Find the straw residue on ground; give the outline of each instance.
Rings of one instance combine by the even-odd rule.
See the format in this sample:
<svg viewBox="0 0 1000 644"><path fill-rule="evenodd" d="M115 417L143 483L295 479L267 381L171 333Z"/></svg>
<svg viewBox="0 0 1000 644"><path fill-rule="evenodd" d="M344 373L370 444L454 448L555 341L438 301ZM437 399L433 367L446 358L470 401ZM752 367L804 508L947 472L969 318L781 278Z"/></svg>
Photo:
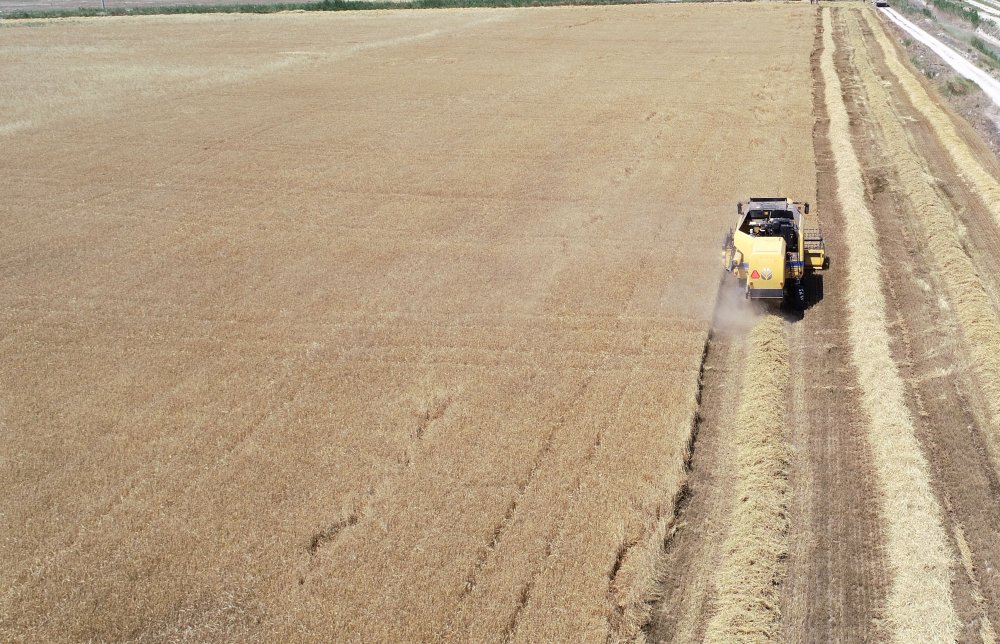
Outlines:
<svg viewBox="0 0 1000 644"><path fill-rule="evenodd" d="M920 219L928 248L940 274L946 277L943 282L959 319L977 378L992 416L995 443L1000 441L1000 320L980 274L980 270L964 248L959 218L935 187L935 179L912 146L911 140L894 109L891 101L882 85L883 79L877 75L866 53L856 58L860 76L865 85L871 114L882 132L888 156L912 206L911 212ZM859 28L852 19L849 25L852 45L863 48L864 44ZM895 49L889 45L884 50L889 66L897 55ZM897 60L894 67L901 75L901 82L908 76ZM907 88L918 82L910 76ZM881 34L881 27L876 24L875 35Z"/></svg>
<svg viewBox="0 0 1000 644"><path fill-rule="evenodd" d="M706 628L705 639L710 642L758 641L775 639L779 613L778 599L787 551L787 518L789 453L785 412L788 394L788 347L785 324L780 316L768 315L759 320L749 335L739 408L730 434L735 460L734 509L727 523L727 530L714 580L715 592L712 613Z"/></svg>

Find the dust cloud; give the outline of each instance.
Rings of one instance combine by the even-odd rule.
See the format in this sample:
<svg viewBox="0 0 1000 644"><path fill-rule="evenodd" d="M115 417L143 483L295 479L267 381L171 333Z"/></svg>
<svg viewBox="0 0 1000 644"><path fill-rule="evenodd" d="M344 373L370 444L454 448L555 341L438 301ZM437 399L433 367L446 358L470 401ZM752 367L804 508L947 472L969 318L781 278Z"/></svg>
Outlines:
<svg viewBox="0 0 1000 644"><path fill-rule="evenodd" d="M746 299L742 285L731 276L725 275L720 283L713 320L713 327L714 333L727 336L741 335L749 332L764 312L763 308L756 303Z"/></svg>

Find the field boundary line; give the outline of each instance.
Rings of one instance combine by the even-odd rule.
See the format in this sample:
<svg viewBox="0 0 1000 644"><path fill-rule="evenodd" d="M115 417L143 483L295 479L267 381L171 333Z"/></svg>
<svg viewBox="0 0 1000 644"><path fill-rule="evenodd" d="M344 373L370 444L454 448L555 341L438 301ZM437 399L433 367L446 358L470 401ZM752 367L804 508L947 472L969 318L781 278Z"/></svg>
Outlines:
<svg viewBox="0 0 1000 644"><path fill-rule="evenodd" d="M746 366L740 386L742 393L731 437L736 456L736 487L730 492L736 500L722 548L722 558L713 580L716 592L705 634L706 642L728 642L744 639L774 639L778 634L780 587L786 568L789 523L788 512L789 494L788 473L791 456L787 439L788 429L785 423L787 390L790 372L787 331L784 320L778 315L767 315L758 322L749 334Z"/></svg>
<svg viewBox="0 0 1000 644"><path fill-rule="evenodd" d="M320 12L437 9L512 8L558 6L595 6L649 4L657 0L320 0L311 2L249 3L219 4L185 4L105 8L87 7L41 10L15 10L4 16L0 11L0 20L28 20L64 18L126 16L223 13L265 14L294 11Z"/></svg>
<svg viewBox="0 0 1000 644"><path fill-rule="evenodd" d="M952 559L942 521L943 512L932 490L929 464L916 438L912 415L906 404L904 383L892 356L883 287L879 278L873 285L873 276L882 276L877 232L865 196L862 168L852 143L850 122L834 60L835 46L830 8L823 9L823 48L820 65L825 84L825 96L829 125L829 136L837 180L837 196L845 222L844 236L848 252L847 298L849 311L848 328L852 356L862 394L862 406L869 420L867 433L875 464L875 473L881 489L880 508L886 528L886 547L891 578L886 613L895 642L948 642L957 640L959 623L951 597ZM856 52L865 44L851 40Z"/></svg>
<svg viewBox="0 0 1000 644"><path fill-rule="evenodd" d="M864 16L883 52L886 64L901 86L906 92L915 108L926 118L951 158L959 175L964 179L978 196L990 212L995 223L1000 227L1000 183L995 176L988 171L972 151L968 143L959 133L952 119L931 97L924 86L920 82L900 61L896 49L886 35L884 27L870 11L865 11Z"/></svg>

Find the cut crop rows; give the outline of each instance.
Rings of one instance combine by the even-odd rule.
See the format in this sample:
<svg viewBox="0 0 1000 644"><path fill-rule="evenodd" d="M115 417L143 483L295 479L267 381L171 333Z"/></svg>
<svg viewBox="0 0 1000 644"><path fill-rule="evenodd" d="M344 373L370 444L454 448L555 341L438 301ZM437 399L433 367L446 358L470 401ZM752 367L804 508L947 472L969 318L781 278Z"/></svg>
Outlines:
<svg viewBox="0 0 1000 644"><path fill-rule="evenodd" d="M941 517L943 512L932 490L928 463L915 436L911 413L906 404L904 383L892 356L882 286L878 239L863 191L862 171L852 144L847 111L842 99L842 84L834 64L835 47L830 9L823 9L824 43L821 64L824 78L831 143L837 174L837 192L845 222L844 233L849 253L848 296L850 318L849 329L853 361L857 370L863 405L869 420L869 438L882 495L880 500L892 578L886 613L898 642L954 640L958 625L951 599L951 559ZM864 56L862 43L855 46L856 56Z"/></svg>

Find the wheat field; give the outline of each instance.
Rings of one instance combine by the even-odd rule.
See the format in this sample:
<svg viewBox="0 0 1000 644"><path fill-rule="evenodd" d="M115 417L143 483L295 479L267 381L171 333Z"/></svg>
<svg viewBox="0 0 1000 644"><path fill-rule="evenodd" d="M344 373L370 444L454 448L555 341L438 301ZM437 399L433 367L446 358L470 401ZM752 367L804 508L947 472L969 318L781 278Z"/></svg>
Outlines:
<svg viewBox="0 0 1000 644"><path fill-rule="evenodd" d="M716 245L732 219L734 199L760 189L810 199L815 188L808 81L812 14L799 6L675 6L101 19L0 24L0 186L3 190L0 295L0 488L0 638L51 640L455 639L537 641L637 636L656 592L655 560L682 484L718 276ZM765 49L739 40L748 27L768 39Z"/></svg>
<svg viewBox="0 0 1000 644"><path fill-rule="evenodd" d="M0 576L0 641L365 641L382 642L993 641L1000 614L998 459L1000 284L990 263L1000 252L1000 165L906 54L906 41L865 4L801 2L195 15L0 21ZM736 221L736 201L765 194L812 202L805 226L822 228L830 261L804 312L751 306L719 265L720 240Z"/></svg>

